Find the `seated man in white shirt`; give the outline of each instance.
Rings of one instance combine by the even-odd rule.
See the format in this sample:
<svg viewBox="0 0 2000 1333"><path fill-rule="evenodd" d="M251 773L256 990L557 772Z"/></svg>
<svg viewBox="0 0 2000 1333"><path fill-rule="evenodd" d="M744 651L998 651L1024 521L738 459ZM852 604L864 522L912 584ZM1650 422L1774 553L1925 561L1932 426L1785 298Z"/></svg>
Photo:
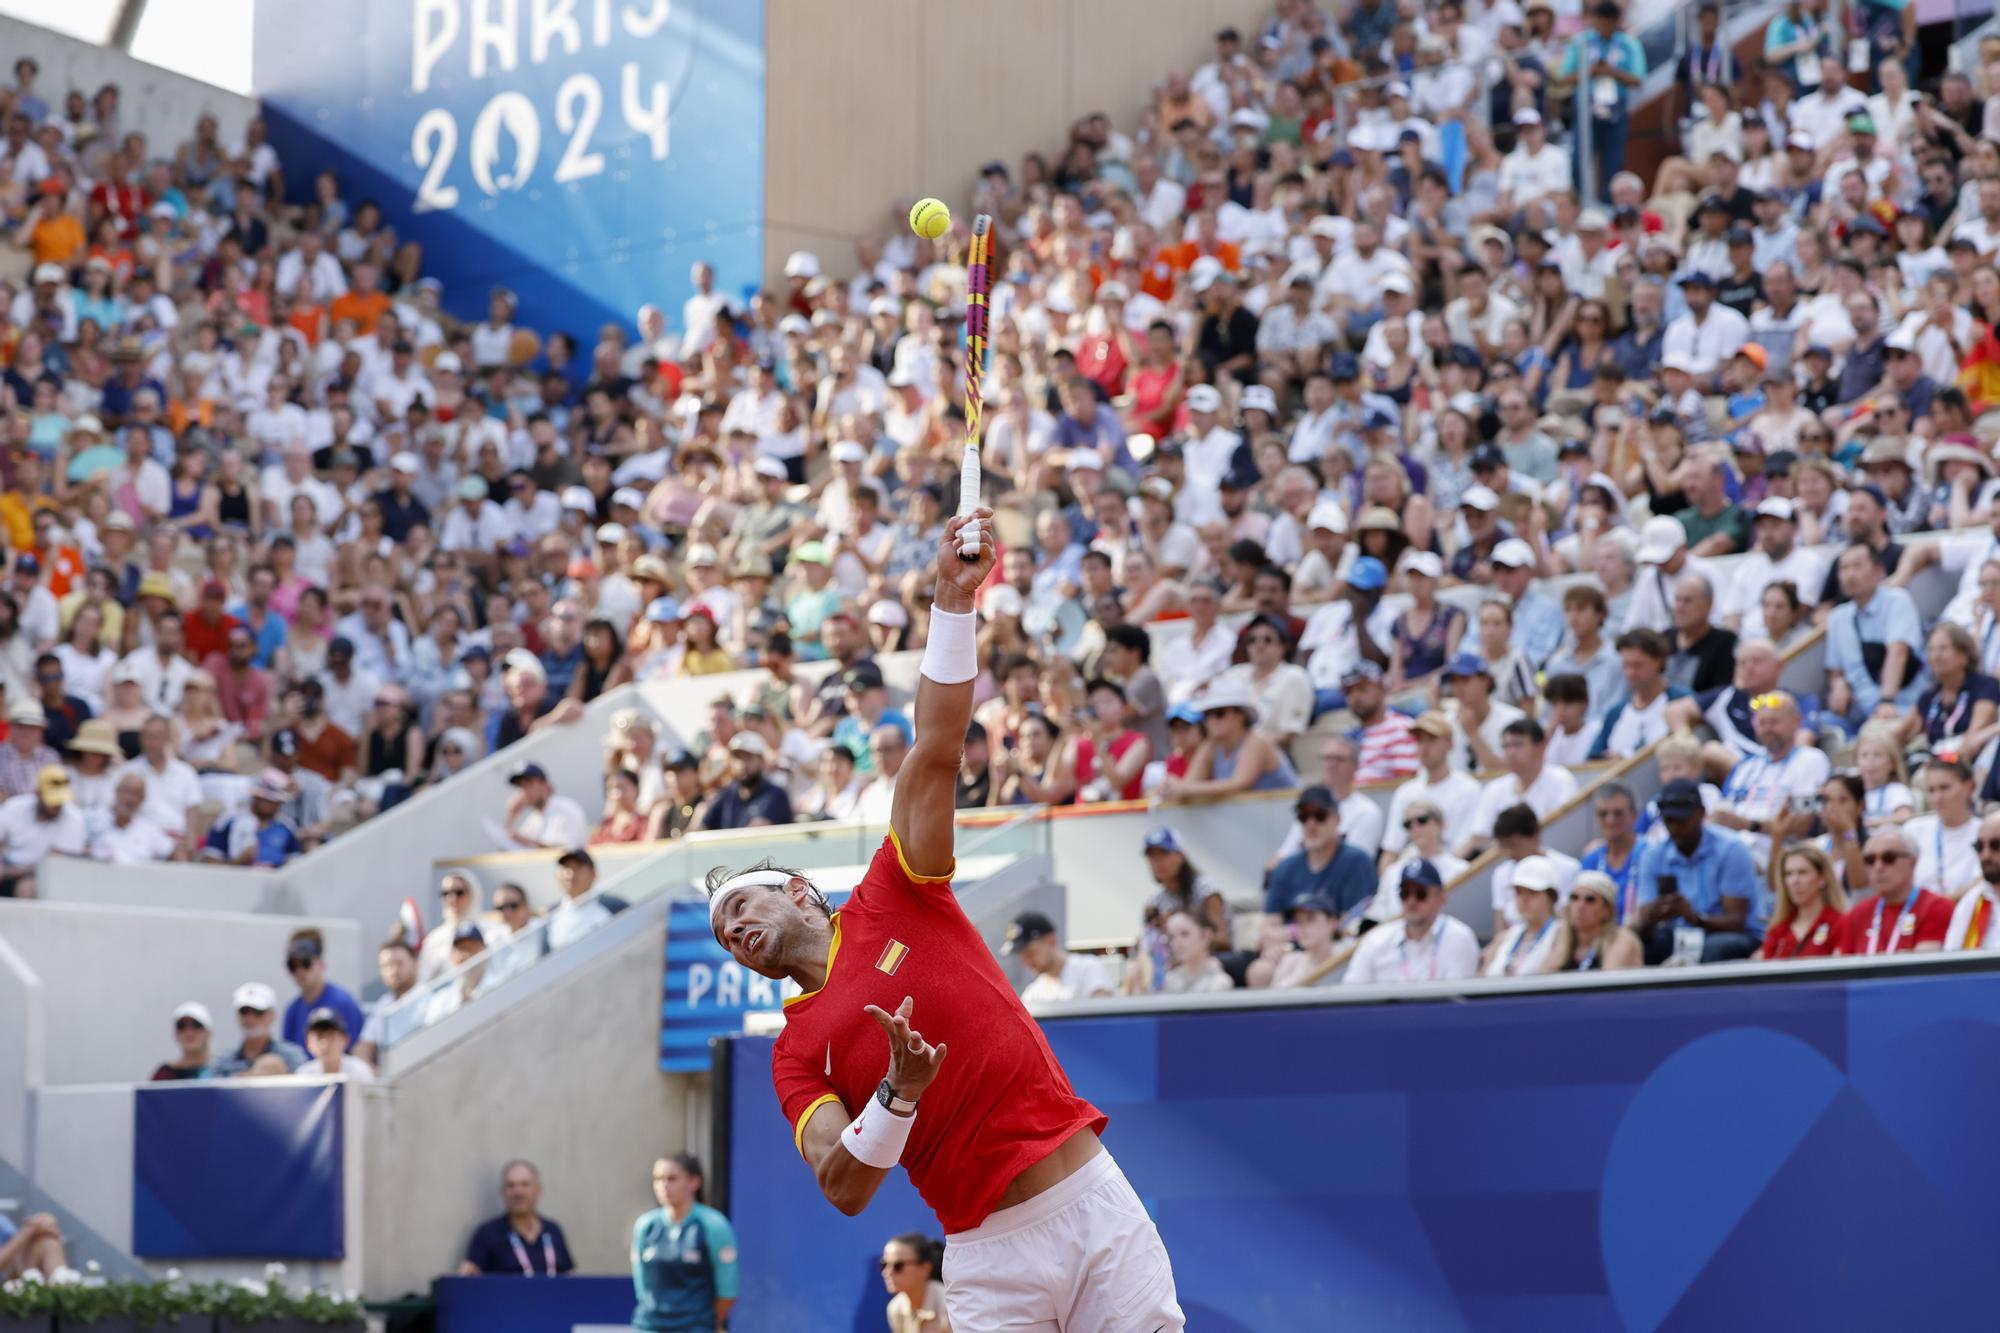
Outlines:
<svg viewBox="0 0 2000 1333"><path fill-rule="evenodd" d="M571 945L610 920L614 912L601 895L591 897L597 875L594 859L583 846L572 846L557 861L557 883L565 897L548 913L546 929L548 950L555 951Z"/></svg>
<svg viewBox="0 0 2000 1333"><path fill-rule="evenodd" d="M313 1058L300 1065L293 1073L302 1077L343 1077L359 1082L374 1082L376 1077L375 1071L365 1060L348 1053L346 1021L338 1010L326 1005L314 1010L307 1019L306 1045Z"/></svg>
<svg viewBox="0 0 2000 1333"><path fill-rule="evenodd" d="M571 798L555 794L545 770L538 764L524 761L516 765L508 780L514 791L506 809L504 827L512 849L571 848L584 845L590 830L581 806Z"/></svg>
<svg viewBox="0 0 2000 1333"><path fill-rule="evenodd" d="M1020 996L1030 1007L1039 1003L1062 1003L1108 996L1117 990L1110 967L1100 958L1070 953L1061 947L1056 926L1049 917L1029 910L1016 916L999 951L1003 957L1016 956L1032 975Z"/></svg>
<svg viewBox="0 0 2000 1333"><path fill-rule="evenodd" d="M1402 918L1383 924L1363 936L1342 978L1344 984L1462 980L1476 975L1479 963L1478 941L1468 925L1445 912L1446 896L1439 871L1427 860L1414 860L1403 868L1400 889Z"/></svg>
<svg viewBox="0 0 2000 1333"><path fill-rule="evenodd" d="M1525 803L1541 819L1545 819L1578 792L1578 782L1568 769L1545 762L1546 734L1538 720L1524 717L1508 724L1503 731L1502 758L1508 772L1488 783L1482 793L1471 836L1461 845L1460 854L1471 859L1493 842L1495 820L1501 810Z"/></svg>

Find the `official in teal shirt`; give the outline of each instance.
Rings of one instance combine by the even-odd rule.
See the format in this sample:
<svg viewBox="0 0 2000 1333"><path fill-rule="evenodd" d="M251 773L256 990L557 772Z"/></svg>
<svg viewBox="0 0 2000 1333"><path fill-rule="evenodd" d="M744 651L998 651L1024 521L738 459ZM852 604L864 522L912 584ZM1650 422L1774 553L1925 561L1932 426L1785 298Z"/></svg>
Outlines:
<svg viewBox="0 0 2000 1333"><path fill-rule="evenodd" d="M656 1161L652 1174L653 1191L662 1206L640 1216L635 1223L631 1254L636 1306L632 1321L635 1328L666 1333L704 1333L725 1329L740 1286L734 1231L724 1214L697 1201L704 1180L700 1161L691 1154L679 1154Z"/></svg>

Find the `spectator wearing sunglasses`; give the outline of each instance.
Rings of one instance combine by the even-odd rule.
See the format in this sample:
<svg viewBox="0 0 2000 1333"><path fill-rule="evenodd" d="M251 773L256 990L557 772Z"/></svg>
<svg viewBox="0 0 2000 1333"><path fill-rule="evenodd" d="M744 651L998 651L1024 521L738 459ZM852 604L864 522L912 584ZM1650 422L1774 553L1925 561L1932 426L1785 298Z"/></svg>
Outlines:
<svg viewBox="0 0 2000 1333"><path fill-rule="evenodd" d="M151 1076L151 1081L177 1081L201 1079L209 1076L211 1059L212 1019L206 1006L194 1001L187 1001L173 1010L174 1032L178 1053L174 1059L158 1066Z"/></svg>
<svg viewBox="0 0 2000 1333"><path fill-rule="evenodd" d="M418 951L418 981L425 984L435 979L448 969L452 942L458 925L473 920L478 907L473 882L465 874L454 872L443 876L439 885L441 920L425 936Z"/></svg>
<svg viewBox="0 0 2000 1333"><path fill-rule="evenodd" d="M880 1264L884 1285L890 1296L886 1312L890 1333L952 1333L941 1274L945 1245L917 1231L897 1236L885 1244Z"/></svg>
<svg viewBox="0 0 2000 1333"><path fill-rule="evenodd" d="M1842 955L1872 956L1903 952L1931 952L1943 948L1954 915L1951 900L1915 885L1919 843L1908 827L1882 829L1871 835L1864 846L1862 858L1868 878L1868 891L1846 916Z"/></svg>
<svg viewBox="0 0 2000 1333"><path fill-rule="evenodd" d="M1396 860L1411 841L1407 812L1417 800L1429 801L1441 814L1444 846L1454 846L1468 837L1482 787L1476 778L1452 766L1452 748L1455 732L1450 717L1434 711L1419 716L1411 725L1419 766L1417 774L1397 788L1391 798L1381 842L1382 861Z"/></svg>
<svg viewBox="0 0 2000 1333"><path fill-rule="evenodd" d="M237 986L233 998L239 1020L241 1040L236 1051L215 1061L211 1073L216 1077L247 1074L261 1061L275 1060L282 1064L284 1073L295 1070L309 1058L302 1046L280 1038L273 1031L277 1021L275 992L267 984L252 981Z"/></svg>
<svg viewBox="0 0 2000 1333"><path fill-rule="evenodd" d="M354 1035L361 1030L364 1018L360 1005L350 993L328 979L323 938L317 930L305 929L294 933L288 947L285 964L300 992L285 1009L282 1031L284 1039L295 1047L304 1048L309 1017L320 1009L331 1008L342 1018L346 1047L352 1047Z"/></svg>
<svg viewBox="0 0 2000 1333"><path fill-rule="evenodd" d="M1617 884L1606 874L1594 871L1580 874L1572 886L1565 912L1572 946L1559 971L1600 971L1636 969L1643 966L1643 946L1636 933L1618 923Z"/></svg>
<svg viewBox="0 0 2000 1333"><path fill-rule="evenodd" d="M1264 911L1276 915L1286 914L1297 901L1313 895L1329 900L1344 919L1372 900L1376 882L1373 856L1342 838L1340 802L1328 788L1316 785L1301 790L1294 809L1301 828L1303 845L1299 852L1279 862L1268 876Z"/></svg>
<svg viewBox="0 0 2000 1333"><path fill-rule="evenodd" d="M2000 948L2000 889L2000 811L1985 816L1979 823L1976 846L1981 879L1976 888L1964 894L1957 902L1945 937L1944 948L1949 951L1972 950Z"/></svg>
<svg viewBox="0 0 2000 1333"><path fill-rule="evenodd" d="M1405 861L1397 872L1399 919L1364 934L1343 976L1343 985L1379 982L1458 981L1478 975L1479 947L1474 933L1464 922L1444 912L1447 895L1444 886L1451 875L1428 857Z"/></svg>
<svg viewBox="0 0 2000 1333"><path fill-rule="evenodd" d="M1427 796L1419 795L1405 803L1397 830L1403 837L1403 846L1381 873L1375 899L1368 911L1369 918L1378 923L1394 920L1401 915L1402 874L1408 867L1418 862L1428 863L1437 871L1443 884L1450 884L1466 869L1468 862L1449 853L1447 838L1447 822L1441 807Z"/></svg>

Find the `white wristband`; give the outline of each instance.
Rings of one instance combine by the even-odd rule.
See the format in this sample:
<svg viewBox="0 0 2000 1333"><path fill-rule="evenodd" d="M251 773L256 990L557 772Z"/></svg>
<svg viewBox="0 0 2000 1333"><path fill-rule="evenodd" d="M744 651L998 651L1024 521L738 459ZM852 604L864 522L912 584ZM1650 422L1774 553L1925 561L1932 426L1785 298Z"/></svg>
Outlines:
<svg viewBox="0 0 2000 1333"><path fill-rule="evenodd" d="M953 685L969 682L978 674L976 613L948 613L933 605L931 609L928 638L920 669L921 674L940 684Z"/></svg>
<svg viewBox="0 0 2000 1333"><path fill-rule="evenodd" d="M914 1121L914 1115L900 1116L893 1113L871 1094L861 1111L840 1138L851 1156L866 1165L886 1170L896 1166L907 1143Z"/></svg>

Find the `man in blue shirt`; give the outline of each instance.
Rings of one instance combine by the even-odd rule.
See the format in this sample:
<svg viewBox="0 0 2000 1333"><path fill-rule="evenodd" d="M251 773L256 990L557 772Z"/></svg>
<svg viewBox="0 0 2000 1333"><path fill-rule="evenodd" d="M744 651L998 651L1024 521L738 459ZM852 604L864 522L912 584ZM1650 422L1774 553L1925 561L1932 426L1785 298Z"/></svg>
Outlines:
<svg viewBox="0 0 2000 1333"><path fill-rule="evenodd" d="M1632 887L1637 909L1628 924L1642 937L1647 964L1663 963L1674 951L1677 928L1690 925L1704 933L1700 962L1704 963L1748 958L1761 943L1769 910L1749 849L1731 832L1706 825L1698 783L1679 778L1663 788L1656 802L1668 837L1643 851Z"/></svg>
<svg viewBox="0 0 2000 1333"><path fill-rule="evenodd" d="M766 824L779 825L793 822L793 811L786 792L764 776L770 748L760 735L741 729L730 739L728 747L732 765L731 780L707 803L701 821L702 829L734 829Z"/></svg>
<svg viewBox="0 0 2000 1333"><path fill-rule="evenodd" d="M281 1031L284 1041L301 1049L305 1047L309 1016L318 1008L332 1008L342 1016L348 1036L347 1047L351 1050L354 1034L358 1034L364 1020L362 1009L353 995L328 979L322 940L317 930L303 930L295 934L288 948L286 966L300 992L287 1006L283 1016Z"/></svg>
<svg viewBox="0 0 2000 1333"><path fill-rule="evenodd" d="M1600 0L1589 9L1591 28L1575 35L1565 52L1553 82L1553 90L1559 96L1576 95L1578 117L1590 116L1590 142L1595 164L1595 197L1608 203L1609 181L1623 169L1630 112L1630 93L1643 82L1648 67L1643 48L1631 34L1621 31L1622 11L1616 0Z"/></svg>
<svg viewBox="0 0 2000 1333"><path fill-rule="evenodd" d="M501 1185L506 1212L479 1225L471 1236L458 1272L462 1276L500 1275L550 1277L571 1272L575 1266L560 1225L537 1212L543 1186L535 1166L518 1159L505 1165Z"/></svg>
<svg viewBox="0 0 2000 1333"><path fill-rule="evenodd" d="M1301 791L1294 806L1304 846L1301 851L1279 862L1271 872L1266 887L1265 912L1283 916L1302 898L1318 896L1332 902L1344 921L1372 900L1378 883L1372 856L1345 841L1340 832L1339 799L1325 786L1310 786Z"/></svg>
<svg viewBox="0 0 2000 1333"><path fill-rule="evenodd" d="M1510 538L1496 545L1491 556L1494 588L1511 603L1513 626L1510 643L1533 666L1540 667L1554 654L1564 638L1566 623L1562 609L1551 597L1531 589L1537 561L1532 547L1521 538Z"/></svg>
<svg viewBox="0 0 2000 1333"><path fill-rule="evenodd" d="M1883 570L1868 545L1857 543L1844 550L1835 565L1840 587L1849 600L1834 609L1827 623L1825 656L1828 676L1824 711L1854 731L1881 712L1893 718L1914 708L1925 674L1919 655L1922 642L1921 616L1911 595L1900 587L1883 585Z"/></svg>

